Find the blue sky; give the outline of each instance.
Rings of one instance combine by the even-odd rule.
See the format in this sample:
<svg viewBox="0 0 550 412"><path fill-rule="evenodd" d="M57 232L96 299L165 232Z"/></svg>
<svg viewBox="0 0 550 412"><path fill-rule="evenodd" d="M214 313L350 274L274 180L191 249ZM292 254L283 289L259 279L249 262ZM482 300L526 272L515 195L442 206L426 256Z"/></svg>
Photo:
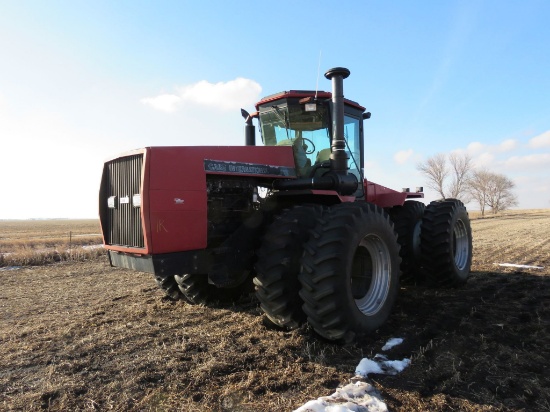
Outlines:
<svg viewBox="0 0 550 412"><path fill-rule="evenodd" d="M396 189L426 185L415 164L439 152L468 151L479 165L506 175L515 181L521 208L550 208L550 1L504 1L306 1L248 2L226 1L0 1L0 125L2 190L0 194L0 218L65 217L96 217L98 184L104 159L119 152L143 146L204 144L213 145L240 145L244 137L240 106L252 111L254 102L263 96L287 89L315 89L320 51L321 67L320 89L330 90L330 84L321 74L333 66L346 66L352 73L345 83L345 96L362 104L374 115L366 124L367 178ZM437 196L427 190L428 201Z"/></svg>

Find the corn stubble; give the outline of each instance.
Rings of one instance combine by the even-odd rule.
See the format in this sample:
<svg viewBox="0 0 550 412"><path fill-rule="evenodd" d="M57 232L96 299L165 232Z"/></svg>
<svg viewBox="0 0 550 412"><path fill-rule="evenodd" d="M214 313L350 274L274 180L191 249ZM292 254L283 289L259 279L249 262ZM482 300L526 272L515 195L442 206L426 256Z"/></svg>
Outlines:
<svg viewBox="0 0 550 412"><path fill-rule="evenodd" d="M510 214L472 221L475 248L472 276L466 285L457 289L430 289L408 285L401 288L396 308L387 325L353 345L341 346L321 340L306 326L287 332L265 326L258 302L250 294L231 306L190 304L166 300L151 275L110 268L104 253L91 260L63 262L0 272L0 410L106 410L125 411L190 410L221 411L289 411L316 397L332 394L338 385L348 383L362 357L373 357L390 337L403 337L405 342L386 353L392 359L412 358L412 364L397 376L371 375L391 411L487 411L548 410L550 403L550 378L548 374L550 315L550 211ZM522 270L498 267L494 263L516 263L543 266L543 270Z"/></svg>

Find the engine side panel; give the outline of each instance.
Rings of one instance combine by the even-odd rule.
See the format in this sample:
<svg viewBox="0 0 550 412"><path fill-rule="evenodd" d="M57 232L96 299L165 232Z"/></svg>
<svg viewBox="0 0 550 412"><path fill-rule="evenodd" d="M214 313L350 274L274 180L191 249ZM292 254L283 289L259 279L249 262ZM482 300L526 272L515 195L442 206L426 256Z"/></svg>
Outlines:
<svg viewBox="0 0 550 412"><path fill-rule="evenodd" d="M145 240L138 243L112 243L113 236L105 236L106 247L111 250L140 254L160 254L208 248L209 233L221 238L237 223L251 213L252 189L259 181L268 183L278 178L295 177L293 152L290 147L231 147L209 146L204 147L150 147L123 154L108 161L105 165L117 165L130 156L143 158L139 188L141 206L132 205L133 197L138 191L134 183L130 189L126 183L127 176L119 172L111 173L112 166L105 166L100 193L100 212L104 233L110 234L113 230L132 233L139 224ZM139 213L139 219L119 221L108 216L123 216L126 210ZM115 188L117 207L113 209L107 206L108 198L113 197Z"/></svg>

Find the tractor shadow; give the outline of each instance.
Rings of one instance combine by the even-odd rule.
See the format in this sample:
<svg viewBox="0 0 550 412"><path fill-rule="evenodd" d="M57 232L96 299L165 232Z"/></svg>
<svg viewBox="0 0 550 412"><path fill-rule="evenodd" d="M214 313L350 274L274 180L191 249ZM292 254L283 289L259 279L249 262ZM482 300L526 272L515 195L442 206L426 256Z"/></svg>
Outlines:
<svg viewBox="0 0 550 412"><path fill-rule="evenodd" d="M280 371L293 370L293 378L273 374L267 390L287 394L302 387L304 381L319 380L315 385L326 395L333 393L337 386L348 383L361 359L382 353L392 360L412 359L412 364L399 375L369 375L370 380L375 382L390 410L479 410L486 406L516 410L543 410L550 400L550 380L547 370L550 349L547 344L550 340L550 278L546 272L539 274L516 271L501 272L473 271L467 285L451 289L433 289L412 285L403 285L394 311L388 322L374 333L345 346L322 339L307 324L294 331L284 331L265 322L258 301L251 295L245 296L232 305L215 305L211 307L245 317L253 325L231 326L230 338L242 343L240 350L245 354L246 368L265 371L267 363L277 364ZM405 342L383 353L381 348L389 338L402 337ZM259 384L254 390L260 394L263 389ZM233 369L242 369L231 362Z"/></svg>
<svg viewBox="0 0 550 412"><path fill-rule="evenodd" d="M459 408L461 399L475 405L489 405L514 409L543 410L550 401L550 381L547 369L550 350L548 343L550 338L550 277L546 271L539 274L516 271L500 272L474 271L465 286L454 289L427 289L414 286L403 286L394 315L379 332L387 336L398 335L406 340L391 352L392 358L412 357L412 365L399 376L377 376L374 380L384 387L391 409L402 408L407 397L404 393L425 401L424 407L433 408L429 402L442 396L449 399L450 407ZM388 392L403 394L399 398Z"/></svg>

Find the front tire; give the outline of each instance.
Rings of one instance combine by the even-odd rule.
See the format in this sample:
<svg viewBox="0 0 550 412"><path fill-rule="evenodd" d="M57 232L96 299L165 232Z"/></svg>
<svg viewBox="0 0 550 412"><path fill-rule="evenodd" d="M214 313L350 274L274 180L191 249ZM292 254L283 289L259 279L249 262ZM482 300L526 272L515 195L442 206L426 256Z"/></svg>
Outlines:
<svg viewBox="0 0 550 412"><path fill-rule="evenodd" d="M206 304L214 302L229 302L234 301L241 297L247 291L246 280L239 285L233 287L219 288L209 283L207 274L186 274L182 275L177 275L174 277L180 292L187 301L192 304Z"/></svg>
<svg viewBox="0 0 550 412"><path fill-rule="evenodd" d="M309 322L317 333L330 340L342 340L349 343L357 336L376 330L386 321L390 314L398 293L400 269L399 245L389 216L378 206L368 203L339 204L329 210L317 224L304 248L301 273L299 278L302 285L300 295L304 301L303 307Z"/></svg>
<svg viewBox="0 0 550 412"><path fill-rule="evenodd" d="M176 275L175 280L181 293L189 303L196 304L203 304L207 303L212 294L210 290L212 286L208 284L208 279L207 275L185 274L181 275Z"/></svg>
<svg viewBox="0 0 550 412"><path fill-rule="evenodd" d="M469 275L472 261L472 235L469 218L466 208L462 202L456 199L446 199L430 203L426 208L422 224L422 248L423 264L428 281L432 286L457 286L465 283Z"/></svg>
<svg viewBox="0 0 550 412"><path fill-rule="evenodd" d="M159 288L163 290L167 298L174 300L179 300L183 297L181 292L179 289L175 279L173 275L167 276L156 274L155 276L155 280Z"/></svg>
<svg viewBox="0 0 550 412"><path fill-rule="evenodd" d="M256 265L256 276L253 281L256 287L256 295L267 318L277 326L288 329L298 328L306 319L302 309L303 302L299 295L300 284L298 277L300 270L300 262L303 252L303 244L309 239L309 231L315 226L318 217L322 216L324 207L316 205L299 205L281 213L268 228L258 252L258 261Z"/></svg>

